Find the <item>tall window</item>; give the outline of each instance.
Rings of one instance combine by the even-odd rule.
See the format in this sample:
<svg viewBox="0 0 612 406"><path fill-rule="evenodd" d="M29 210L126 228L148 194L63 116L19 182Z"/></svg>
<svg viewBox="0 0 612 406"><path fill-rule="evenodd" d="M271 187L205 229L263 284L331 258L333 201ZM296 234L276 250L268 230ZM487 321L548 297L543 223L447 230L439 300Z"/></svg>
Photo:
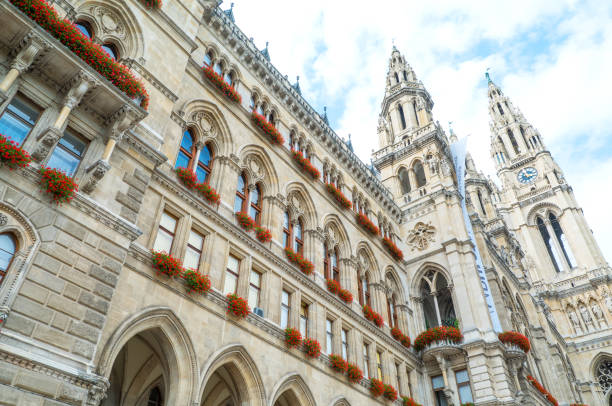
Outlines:
<svg viewBox="0 0 612 406"><path fill-rule="evenodd" d="M556 271L559 272L561 271L560 265L561 263L558 254L551 237L545 224L541 217L537 217L536 222L540 233L544 242L550 258Z"/></svg>
<svg viewBox="0 0 612 406"><path fill-rule="evenodd" d="M392 329L394 327L398 327L397 316L396 308L395 303L395 298L393 295L391 298L387 300L388 306L388 311L389 321L391 325Z"/></svg>
<svg viewBox="0 0 612 406"><path fill-rule="evenodd" d="M55 147L46 166L64 171L68 176L73 177L79 166L83 157L87 144L83 139L69 132L66 132Z"/></svg>
<svg viewBox="0 0 612 406"><path fill-rule="evenodd" d="M184 267L193 269L198 270L202 253L204 238L201 234L192 229L190 231L184 263Z"/></svg>
<svg viewBox="0 0 612 406"><path fill-rule="evenodd" d="M380 380L384 379L383 378L382 360L382 356L381 352L377 351L376 354L376 358L377 378Z"/></svg>
<svg viewBox="0 0 612 406"><path fill-rule="evenodd" d="M454 326L457 321L452 299L451 292L446 278L440 271L432 270L428 270L422 279L420 289L426 329L437 326Z"/></svg>
<svg viewBox="0 0 612 406"><path fill-rule="evenodd" d="M157 251L162 251L167 253L171 253L171 251L176 229L177 219L166 212L163 212L161 218L158 231L154 245L153 249Z"/></svg>
<svg viewBox="0 0 612 406"><path fill-rule="evenodd" d="M458 390L459 394L460 402L462 404L469 403L473 403L473 398L470 385L469 376L467 370L462 370L455 373Z"/></svg>
<svg viewBox="0 0 612 406"><path fill-rule="evenodd" d="M363 306L365 303L364 298L364 294L363 281L365 278L361 276L358 276L358 300L361 306Z"/></svg>
<svg viewBox="0 0 612 406"><path fill-rule="evenodd" d="M35 105L22 96L16 95L0 117L0 134L4 135L18 144L21 145L34 126L40 115L40 109Z"/></svg>
<svg viewBox="0 0 612 406"><path fill-rule="evenodd" d="M214 72L221 76L223 71L223 67L221 63L222 62L217 62L214 66Z"/></svg>
<svg viewBox="0 0 612 406"><path fill-rule="evenodd" d="M553 213L549 213L549 220L556 237L559 245L570 268L574 268L576 265L576 263L564 233L558 220Z"/></svg>
<svg viewBox="0 0 612 406"><path fill-rule="evenodd" d="M402 167L399 172L398 176L399 176L400 185L402 193L402 194L406 194L410 192L411 190L410 182L409 177L409 172L403 167Z"/></svg>
<svg viewBox="0 0 612 406"><path fill-rule="evenodd" d="M250 197L250 207L249 214L251 218L255 221L255 223L259 225L261 220L261 197L260 186L256 185L254 189L249 193Z"/></svg>
<svg viewBox="0 0 612 406"><path fill-rule="evenodd" d="M507 132L509 139L516 155L520 154L520 148L517 142L513 133L509 128L507 131Z"/></svg>
<svg viewBox="0 0 612 406"><path fill-rule="evenodd" d="M6 274L15 254L17 246L14 237L10 234L4 233L0 235L0 287L6 275Z"/></svg>
<svg viewBox="0 0 612 406"><path fill-rule="evenodd" d="M283 226L283 245L286 249L290 247L290 243L292 231L292 225L290 219L289 213L287 211L284 213Z"/></svg>
<svg viewBox="0 0 612 406"><path fill-rule="evenodd" d="M291 293L285 290L282 290L281 299L281 310L280 327L283 329L287 328L289 324L290 310L290 301Z"/></svg>
<svg viewBox="0 0 612 406"><path fill-rule="evenodd" d="M162 406L163 402L163 401L160 389L157 386L150 391L149 398L147 402L147 406Z"/></svg>
<svg viewBox="0 0 612 406"><path fill-rule="evenodd" d="M370 294L369 285L369 278L367 274L362 278L362 287L365 303L366 304L370 306L371 306Z"/></svg>
<svg viewBox="0 0 612 406"><path fill-rule="evenodd" d="M398 105L398 112L400 120L401 128L402 130L406 128L406 121L405 119L403 107L400 105Z"/></svg>
<svg viewBox="0 0 612 406"><path fill-rule="evenodd" d="M333 323L330 319L326 319L326 351L327 355L330 355L333 351Z"/></svg>
<svg viewBox="0 0 612 406"><path fill-rule="evenodd" d="M195 154L195 148L193 140L193 135L190 129L183 133L183 136L176 161L175 168L182 167L186 168L190 168Z"/></svg>
<svg viewBox="0 0 612 406"><path fill-rule="evenodd" d="M238 178L238 182L236 194L234 207L234 211L237 212L246 211L246 205L248 193L248 186L245 174L240 174Z"/></svg>
<svg viewBox="0 0 612 406"><path fill-rule="evenodd" d="M416 179L417 188L419 188L425 185L426 183L426 178L423 166L421 162L419 161L418 161L414 164L413 169Z"/></svg>
<svg viewBox="0 0 612 406"><path fill-rule="evenodd" d="M504 112L500 103L497 103L497 106L499 111L501 115L504 115Z"/></svg>
<svg viewBox="0 0 612 406"><path fill-rule="evenodd" d="M301 219L298 219L297 224L296 223L293 230L294 234L294 245L293 247L294 251L303 254L303 245L302 227L302 223Z"/></svg>
<svg viewBox="0 0 612 406"><path fill-rule="evenodd" d="M363 374L364 372L364 378L369 379L370 379L369 366L369 361L368 346L365 342L363 345L363 356L364 366L363 364L364 369Z"/></svg>
<svg viewBox="0 0 612 406"><path fill-rule="evenodd" d="M309 306L306 302L302 302L300 308L300 332L304 338L308 336L308 332L309 310Z"/></svg>
<svg viewBox="0 0 612 406"><path fill-rule="evenodd" d="M400 79L399 81L399 76L397 72L395 72L394 75L396 82L397 83L399 83Z"/></svg>
<svg viewBox="0 0 612 406"><path fill-rule="evenodd" d="M229 71L227 71L226 73L225 71L224 78L223 76L225 82L230 85L234 84L233 83L233 73Z"/></svg>
<svg viewBox="0 0 612 406"><path fill-rule="evenodd" d="M205 144L200 153L196 170L196 175L199 182L205 182L209 180L209 176L211 172L212 166L213 152L209 144Z"/></svg>
<svg viewBox="0 0 612 406"><path fill-rule="evenodd" d="M448 404L444 392L444 380L442 375L437 375L439 376L432 377L432 386L434 393L435 406L448 406Z"/></svg>
<svg viewBox="0 0 612 406"><path fill-rule="evenodd" d="M342 355L343 359L347 360L348 358L348 332L346 329L342 329L341 331Z"/></svg>
<svg viewBox="0 0 612 406"><path fill-rule="evenodd" d="M259 272L252 270L250 275L250 279L248 301L250 308L260 307L261 278L263 276Z"/></svg>
<svg viewBox="0 0 612 406"><path fill-rule="evenodd" d="M477 193L477 194L479 202L481 209L482 212L485 217L487 216L487 214L483 200L481 191L479 189Z"/></svg>
<svg viewBox="0 0 612 406"><path fill-rule="evenodd" d="M224 295L231 294L235 294L237 290L239 276L239 272L240 262L236 257L230 255L228 258L228 262L227 265L223 291Z"/></svg>
<svg viewBox="0 0 612 406"><path fill-rule="evenodd" d="M206 66L210 66L212 63L213 58L212 51L211 53L210 51L206 53L204 57L204 65Z"/></svg>
<svg viewBox="0 0 612 406"><path fill-rule="evenodd" d="M406 82L407 80L408 82L407 73L404 69L403 74L403 78Z"/></svg>

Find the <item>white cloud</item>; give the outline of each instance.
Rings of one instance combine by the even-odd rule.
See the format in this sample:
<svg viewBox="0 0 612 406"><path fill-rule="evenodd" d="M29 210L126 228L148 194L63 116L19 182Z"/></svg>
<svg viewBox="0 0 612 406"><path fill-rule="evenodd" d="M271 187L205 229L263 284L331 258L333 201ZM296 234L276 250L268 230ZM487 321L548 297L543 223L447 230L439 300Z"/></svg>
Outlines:
<svg viewBox="0 0 612 406"><path fill-rule="evenodd" d="M371 150L378 148L376 127L393 38L433 97L435 103L434 118L444 125L450 120L458 134L471 134L470 149L478 166L489 174L495 173L489 152L489 131L484 71L490 66L493 78L522 110L528 120L538 129L572 185L607 259L612 259L612 220L606 206L612 195L601 185L612 177L612 119L608 99L612 91L612 3L595 0L519 0L512 2L492 2L487 0L418 2L391 0L376 3L352 0L293 2L270 0L264 3L245 0L234 0L237 23L262 48L269 41L272 61L280 71L292 77L299 74L304 95L318 111L328 104L330 117L338 134L345 137L350 133L357 153L365 162L369 162Z"/></svg>

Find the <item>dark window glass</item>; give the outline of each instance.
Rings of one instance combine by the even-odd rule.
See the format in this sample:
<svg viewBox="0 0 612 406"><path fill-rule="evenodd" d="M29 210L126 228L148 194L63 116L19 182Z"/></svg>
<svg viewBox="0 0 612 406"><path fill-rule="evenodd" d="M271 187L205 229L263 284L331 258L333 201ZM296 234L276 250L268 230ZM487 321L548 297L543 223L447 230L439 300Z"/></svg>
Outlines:
<svg viewBox="0 0 612 406"><path fill-rule="evenodd" d="M4 234L0 234L0 286L4 279L7 271L11 263L15 253L16 249L16 244L14 239L12 235L6 233Z"/></svg>
<svg viewBox="0 0 612 406"><path fill-rule="evenodd" d="M256 224L260 224L261 208L261 194L259 185L255 185L257 186L250 192L250 206L249 213L250 217L254 220Z"/></svg>
<svg viewBox="0 0 612 406"><path fill-rule="evenodd" d="M234 210L236 212L240 212L244 210L244 204L246 200L247 192L247 185L245 175L241 174L238 178L238 182L236 195L235 199Z"/></svg>
<svg viewBox="0 0 612 406"><path fill-rule="evenodd" d="M21 97L16 96L11 102L0 118L0 134L1 134L21 145L34 126L40 114L40 109Z"/></svg>
<svg viewBox="0 0 612 406"><path fill-rule="evenodd" d="M399 177L402 193L402 194L406 194L410 192L411 190L410 184L409 175L408 171L404 168L401 168L399 172Z"/></svg>
<svg viewBox="0 0 612 406"><path fill-rule="evenodd" d="M400 105L398 107L398 112L400 120L401 125L401 129L405 129L406 127L406 121L405 119L403 107Z"/></svg>
<svg viewBox="0 0 612 406"><path fill-rule="evenodd" d="M175 168L183 167L188 169L193 156L193 137L190 131L188 130L184 132L175 166Z"/></svg>
<svg viewBox="0 0 612 406"><path fill-rule="evenodd" d="M539 216L536 221L539 231L543 239L550 257L556 271L560 272L561 270L557 261L556 253L554 250L551 237L543 220Z"/></svg>
<svg viewBox="0 0 612 406"><path fill-rule="evenodd" d="M212 54L209 52L205 54L204 59L204 64L209 67L212 62Z"/></svg>
<svg viewBox="0 0 612 406"><path fill-rule="evenodd" d="M74 135L67 132L60 140L53 152L49 160L47 165L52 168L58 169L64 171L69 176L74 176L75 173L83 157L87 144L85 141Z"/></svg>
<svg viewBox="0 0 612 406"><path fill-rule="evenodd" d="M75 23L76 28L83 34L90 39L93 38L93 30L90 24L84 21L79 21Z"/></svg>
<svg viewBox="0 0 612 406"><path fill-rule="evenodd" d="M163 402L162 398L161 393L158 387L156 387L151 390L147 404L147 406L162 406Z"/></svg>
<svg viewBox="0 0 612 406"><path fill-rule="evenodd" d="M102 44L102 49L112 58L117 61L119 57L119 54L115 45L108 43L103 45Z"/></svg>
<svg viewBox="0 0 612 406"><path fill-rule="evenodd" d="M417 161L413 168L415 174L417 186L419 188L425 185L426 183L426 178L423 166L420 161Z"/></svg>

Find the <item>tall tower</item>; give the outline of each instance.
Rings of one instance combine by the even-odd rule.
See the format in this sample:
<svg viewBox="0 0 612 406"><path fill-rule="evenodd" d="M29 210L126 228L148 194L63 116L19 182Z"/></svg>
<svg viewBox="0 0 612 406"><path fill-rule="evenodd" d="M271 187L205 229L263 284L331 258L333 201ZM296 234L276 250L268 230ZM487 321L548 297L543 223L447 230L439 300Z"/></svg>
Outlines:
<svg viewBox="0 0 612 406"><path fill-rule="evenodd" d="M487 73L491 138L491 154L502 182L502 200L500 208L508 223L520 237L528 255L536 265L531 276L534 281L551 282L563 279L569 275L575 276L576 272L586 272L606 265L605 261L572 191L571 186L567 184L563 172L544 145L541 135L525 118L521 112L491 79Z"/></svg>

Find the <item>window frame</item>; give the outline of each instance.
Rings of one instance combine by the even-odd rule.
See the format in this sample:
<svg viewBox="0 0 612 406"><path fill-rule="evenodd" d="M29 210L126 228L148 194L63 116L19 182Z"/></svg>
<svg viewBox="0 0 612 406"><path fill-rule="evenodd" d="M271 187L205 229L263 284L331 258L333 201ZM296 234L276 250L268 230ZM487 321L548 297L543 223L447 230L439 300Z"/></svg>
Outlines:
<svg viewBox="0 0 612 406"><path fill-rule="evenodd" d="M284 242L284 248L291 248L293 238L292 237L293 226L291 221L291 217L288 211L284 211L283 226L283 237L287 239ZM287 227L284 226L286 225Z"/></svg>
<svg viewBox="0 0 612 406"><path fill-rule="evenodd" d="M241 192L236 186L236 190L234 206L234 211L236 208L236 198L240 198L242 201L241 205L240 212L247 212L245 207L249 201L249 187L248 178L245 172L241 172L238 177L238 183L241 177L244 181L244 188Z"/></svg>
<svg viewBox="0 0 612 406"><path fill-rule="evenodd" d="M10 254L10 258L6 267L4 270L0 268L0 287L1 287L14 261L16 255L19 250L19 242L13 233L9 232L0 233L0 236L5 235L11 240L14 246L14 250L12 253L5 251Z"/></svg>
<svg viewBox="0 0 612 406"><path fill-rule="evenodd" d="M364 372L364 378L369 379L371 378L370 371L370 367L369 362L370 364L369 349L369 343L363 342L363 349L362 347L363 355L363 359L364 363L363 365L364 369L363 374Z"/></svg>
<svg viewBox="0 0 612 406"><path fill-rule="evenodd" d="M53 149L47 161L47 166L53 157L53 155L58 148L62 149L62 150L78 160L78 163L74 170L70 176L65 170L66 175L74 178L77 174L85 157L90 146L90 141L73 130L69 128L64 131L64 133ZM61 141L67 134L83 142L84 146L83 152L80 157L78 156L65 146L61 144ZM60 168L56 168L54 169L63 170Z"/></svg>
<svg viewBox="0 0 612 406"><path fill-rule="evenodd" d="M231 294L237 294L239 285L240 275L240 270L242 263L242 259L237 256L231 253L230 253L227 258L224 276L223 291L224 295ZM235 282L236 280L234 291L232 292L227 291L226 286L227 288L228 274L235 278ZM229 268L229 264L230 258L236 259L237 263L237 271L235 272Z"/></svg>
<svg viewBox="0 0 612 406"><path fill-rule="evenodd" d="M251 200L253 193L249 189L249 201L248 205L249 211L249 217L250 215L257 226L261 224L262 206L262 202L263 198L260 184L256 182L255 187L257 191L258 200L256 203ZM251 210L254 210L256 216L251 216L251 215Z"/></svg>
<svg viewBox="0 0 612 406"><path fill-rule="evenodd" d="M334 320L329 318L326 318L326 327L325 331L326 343L326 354L329 355L333 354L334 341L334 337L333 328Z"/></svg>
<svg viewBox="0 0 612 406"><path fill-rule="evenodd" d="M202 257L202 253L203 253L206 236L192 227L189 231L189 233L186 246L185 259L187 258L187 254L191 248L197 255L197 268L192 268L199 272ZM198 235L202 238L202 245L200 249L192 245L190 241L191 233L194 233ZM184 265L186 261L184 259L183 263Z"/></svg>
<svg viewBox="0 0 612 406"><path fill-rule="evenodd" d="M343 359L348 360L348 354L349 350L348 337L349 332L347 328L342 328L341 331L341 351Z"/></svg>
<svg viewBox="0 0 612 406"><path fill-rule="evenodd" d="M308 337L309 329L309 317L310 305L307 301L302 300L300 304L299 323L299 330L304 339ZM302 325L304 323L304 327L302 330Z"/></svg>
<svg viewBox="0 0 612 406"><path fill-rule="evenodd" d="M193 163L196 152L196 145L194 132L190 127L184 131L180 141L179 148L179 152L175 160L175 168L177 168L178 161L181 153L183 153L188 159L187 169L193 172ZM191 138L191 151L187 151L183 146L183 141L187 133L188 133Z"/></svg>
<svg viewBox="0 0 612 406"><path fill-rule="evenodd" d="M303 224L302 220L298 216L297 223L297 227L299 227L299 233L301 237L300 239L297 234L296 227L292 225L292 231L293 237L292 235L293 245L294 251L300 254L301 255L303 255L304 246L303 235Z"/></svg>
<svg viewBox="0 0 612 406"><path fill-rule="evenodd" d="M206 175L205 176L204 183L209 184L210 182L210 178L212 171L213 161L215 157L214 149L210 143L206 143L200 151L198 155L198 161L193 164L192 165L190 161L190 166L195 166L195 172L197 178L198 169L202 169ZM210 164L206 165L201 161L202 153L203 149L208 149L210 158L208 163ZM194 150L195 148L194 155L192 161L197 153L197 148L194 143Z"/></svg>
<svg viewBox="0 0 612 406"><path fill-rule="evenodd" d="M249 290L247 298L249 302L249 306L252 308L261 308L261 295L262 287L263 273L258 271L255 269L251 269L249 276ZM252 291L255 291L257 296L255 305L251 305L250 300ZM253 276L254 274L258 275L259 281L259 285L253 284Z"/></svg>
<svg viewBox="0 0 612 406"><path fill-rule="evenodd" d="M29 128L28 132L24 136L22 141L17 145L22 146L35 128L44 112L44 109L23 94L18 92L11 99L6 105L6 106L0 115L0 122L7 113L16 120ZM31 122L25 119L20 115L15 113L10 107L14 106L15 110L22 111L14 105L15 100L38 113L35 119ZM15 141L9 134L2 134L10 140Z"/></svg>
<svg viewBox="0 0 612 406"><path fill-rule="evenodd" d="M169 211L164 209L162 212L158 222L158 224L156 236L153 242L153 248L155 249L157 241L159 237L160 231L163 231L171 236L171 241L169 251L167 254L171 254L174 247L176 237L176 233L178 225L179 220L179 216L173 214ZM162 221L164 214L174 220L174 230L172 231L168 230L167 228L162 225Z"/></svg>
<svg viewBox="0 0 612 406"><path fill-rule="evenodd" d="M473 402L474 395L473 392L471 385L471 381L469 373L469 372L467 368L455 371L454 370L456 385L457 383L457 393L461 404L471 402ZM462 388L463 387L468 387L470 391L471 399L465 399L465 400L461 398L461 392L460 388ZM468 380L460 383L458 378L458 374L465 371Z"/></svg>
<svg viewBox="0 0 612 406"><path fill-rule="evenodd" d="M280 317L279 324L282 329L288 328L290 324L291 314L291 304L292 300L291 299L292 293L288 290L283 288L281 292ZM283 299L285 292L287 297L287 301L286 305L283 301ZM283 313L286 312L286 323L283 323Z"/></svg>

